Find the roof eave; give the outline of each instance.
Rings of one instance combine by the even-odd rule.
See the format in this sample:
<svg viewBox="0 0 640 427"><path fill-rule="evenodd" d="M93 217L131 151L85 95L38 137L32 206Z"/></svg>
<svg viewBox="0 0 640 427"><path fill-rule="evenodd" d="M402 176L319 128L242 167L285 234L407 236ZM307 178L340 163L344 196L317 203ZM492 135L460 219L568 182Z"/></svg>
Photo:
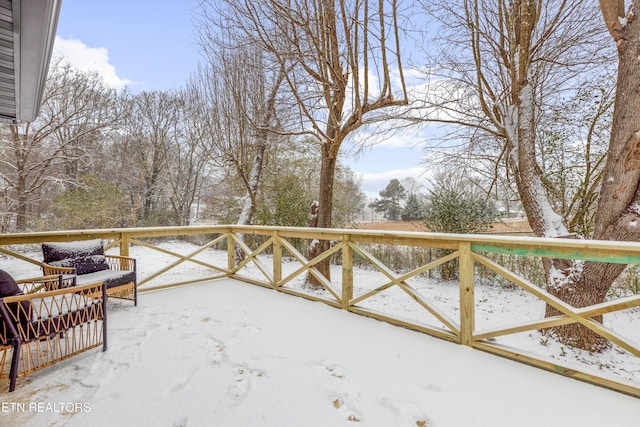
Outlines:
<svg viewBox="0 0 640 427"><path fill-rule="evenodd" d="M35 120L39 112L53 48L60 9L62 0L13 0L14 26L14 58L16 106L16 121L29 122Z"/></svg>

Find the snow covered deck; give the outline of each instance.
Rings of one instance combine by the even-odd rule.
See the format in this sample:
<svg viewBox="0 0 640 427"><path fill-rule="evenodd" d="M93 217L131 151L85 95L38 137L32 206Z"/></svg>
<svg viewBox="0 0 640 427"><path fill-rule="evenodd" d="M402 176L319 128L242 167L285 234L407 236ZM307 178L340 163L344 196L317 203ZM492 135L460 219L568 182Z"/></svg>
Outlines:
<svg viewBox="0 0 640 427"><path fill-rule="evenodd" d="M113 301L109 303L109 351L91 351L21 380L15 393L2 394L2 424L27 426L56 425L81 426L296 426L488 426L493 427L575 425L583 426L637 426L640 414L638 399L425 335L310 301L229 279L140 294L139 306Z"/></svg>

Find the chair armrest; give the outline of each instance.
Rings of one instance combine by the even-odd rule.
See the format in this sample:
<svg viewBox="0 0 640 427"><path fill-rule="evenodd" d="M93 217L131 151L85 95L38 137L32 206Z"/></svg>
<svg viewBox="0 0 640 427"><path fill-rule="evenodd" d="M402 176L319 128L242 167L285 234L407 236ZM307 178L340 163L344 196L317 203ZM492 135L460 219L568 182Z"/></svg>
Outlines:
<svg viewBox="0 0 640 427"><path fill-rule="evenodd" d="M45 276L56 275L72 275L76 274L76 270L72 267L68 267L54 266L43 262L41 265L43 272Z"/></svg>
<svg viewBox="0 0 640 427"><path fill-rule="evenodd" d="M125 270L132 271L136 271L136 259L131 257L122 256L116 255L105 255L106 260L109 265L110 269L120 271Z"/></svg>
<svg viewBox="0 0 640 427"><path fill-rule="evenodd" d="M41 291L47 291L60 288L61 276L59 275L47 275L47 276L24 279L16 280L16 282L22 290L24 294L30 294L37 293Z"/></svg>

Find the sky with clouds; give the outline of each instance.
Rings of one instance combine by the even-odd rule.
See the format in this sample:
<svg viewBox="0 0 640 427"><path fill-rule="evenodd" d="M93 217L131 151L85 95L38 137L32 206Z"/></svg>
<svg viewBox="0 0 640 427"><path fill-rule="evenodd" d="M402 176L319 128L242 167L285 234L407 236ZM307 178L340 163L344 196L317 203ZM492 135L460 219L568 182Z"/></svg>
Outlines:
<svg viewBox="0 0 640 427"><path fill-rule="evenodd" d="M111 87L121 89L126 87L135 92L147 90L166 90L181 86L196 69L201 58L194 24L197 20L197 0L63 0L54 48L54 55L63 56L79 69L97 71ZM375 198L391 179L415 178L419 184L427 184L425 170L422 163L423 153L421 147L422 137L413 133L400 132L366 143L371 147L355 151L361 144L357 137L344 147L343 162L362 178L362 187L369 198Z"/></svg>

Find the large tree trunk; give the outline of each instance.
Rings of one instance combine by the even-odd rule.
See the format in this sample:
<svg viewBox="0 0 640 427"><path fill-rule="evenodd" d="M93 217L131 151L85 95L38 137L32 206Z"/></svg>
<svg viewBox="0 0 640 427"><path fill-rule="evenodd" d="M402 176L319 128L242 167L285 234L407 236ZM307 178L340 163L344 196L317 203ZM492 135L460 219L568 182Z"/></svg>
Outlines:
<svg viewBox="0 0 640 427"><path fill-rule="evenodd" d="M636 222L640 217L640 196L638 186L640 179L640 21L636 18L630 18L624 33L626 37L617 41L619 60L615 103L607 161L603 175L603 183L601 188L594 233L594 239L621 240L626 241L637 240L640 236L640 228ZM640 13L638 5L634 5L630 15Z"/></svg>
<svg viewBox="0 0 640 427"><path fill-rule="evenodd" d="M603 302L612 283L624 269L625 265L588 262L581 269L580 264L575 264L562 270L556 269L549 282L548 289L549 293L561 299L574 307L579 308ZM611 346L608 340L580 324L573 324L550 328L543 331L567 345L594 352L599 352L607 349ZM563 314L547 304L545 315L547 317ZM602 316L597 316L592 319L602 324ZM558 261L554 259L556 266Z"/></svg>
<svg viewBox="0 0 640 427"><path fill-rule="evenodd" d="M618 71L614 112L608 154L595 218L594 239L604 240L635 241L640 240L640 196L639 192L640 172L640 21L636 18L639 12L637 3L633 5L625 19L623 3L618 1L600 0L604 18L618 48ZM559 271L560 283L551 284L548 291L576 307L582 307L603 302L610 287L624 269L625 265L587 262L578 276L574 279L575 266ZM578 323L550 329L563 343L594 351L600 351L611 346L608 341ZM554 308L547 307L546 316L559 314ZM602 321L602 317L595 317L595 321Z"/></svg>
<svg viewBox="0 0 640 427"><path fill-rule="evenodd" d="M319 187L319 205L317 209L317 218L316 227L323 228L330 228L332 225L332 217L334 181L337 157L332 154L328 144L323 144L322 148L321 169ZM315 239L309 244L308 253L308 259L313 259L330 248L330 242L326 240L321 240ZM316 264L316 269L329 280L331 279L330 270L330 256ZM315 277L309 274L308 281L311 285L318 287L320 284Z"/></svg>
<svg viewBox="0 0 640 427"><path fill-rule="evenodd" d="M554 212L546 195L537 166L536 153L536 127L534 113L534 95L532 82L526 81L519 93L519 104L517 113L510 112L505 126L509 139L517 148L517 155L512 160L512 167L516 173L516 182L522 203L531 227L536 235L549 237L564 236L569 233L560 216ZM512 118L515 113L518 118Z"/></svg>
<svg viewBox="0 0 640 427"><path fill-rule="evenodd" d="M327 47L326 52L320 52L329 66L330 74L324 96L328 106L328 118L326 126L326 139L321 145L321 164L319 188L317 228L330 228L332 224L333 194L335 171L338 153L342 143L348 132L341 128L341 120L343 116L348 82L348 70L343 67L337 32L335 31L337 19L336 9L333 0L324 0L320 9L319 17L325 22L326 27L323 31ZM330 241L315 239L308 249L308 259L315 258L330 248ZM318 271L330 281L330 258L326 258L315 265ZM316 287L321 284L312 275L308 275L308 282Z"/></svg>
<svg viewBox="0 0 640 427"><path fill-rule="evenodd" d="M267 146L267 137L266 132L262 132L258 139L256 150L249 179L246 183L246 193L242 211L238 220L237 225L250 225L256 209L256 200L262 173L264 161L264 156ZM240 247L236 247L234 254L236 265L244 260L245 256L244 250ZM244 242L245 235L241 233L237 235L239 239Z"/></svg>

